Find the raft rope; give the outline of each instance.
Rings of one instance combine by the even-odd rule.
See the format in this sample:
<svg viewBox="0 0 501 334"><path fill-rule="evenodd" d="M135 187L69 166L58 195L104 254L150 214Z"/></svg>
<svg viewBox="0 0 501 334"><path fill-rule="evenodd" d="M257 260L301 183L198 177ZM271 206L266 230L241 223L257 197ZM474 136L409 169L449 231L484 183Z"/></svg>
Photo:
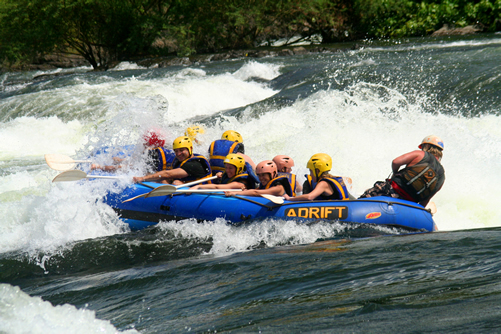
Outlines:
<svg viewBox="0 0 501 334"><path fill-rule="evenodd" d="M234 195L232 197L249 202L266 208L270 211L280 206L282 205L280 205L270 206L253 200L246 198ZM205 194L217 195L221 195L221 193L207 193ZM172 196L185 195L183 194L174 194L176 193L169 195Z"/></svg>

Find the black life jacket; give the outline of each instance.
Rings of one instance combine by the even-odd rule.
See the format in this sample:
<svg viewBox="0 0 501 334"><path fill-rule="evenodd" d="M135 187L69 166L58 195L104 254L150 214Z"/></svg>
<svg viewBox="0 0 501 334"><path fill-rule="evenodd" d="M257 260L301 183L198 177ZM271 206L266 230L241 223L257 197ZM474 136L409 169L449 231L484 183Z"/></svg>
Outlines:
<svg viewBox="0 0 501 334"><path fill-rule="evenodd" d="M327 177L323 177L317 182L313 181L312 175L305 175L311 192L315 188L320 181L324 181L328 182L331 187L333 191L333 194L329 196L320 195L317 199L324 200L349 200L349 193L342 177L332 177L334 178Z"/></svg>
<svg viewBox="0 0 501 334"><path fill-rule="evenodd" d="M292 197L293 192L292 189L291 185L288 180L286 176L281 176L277 175L277 176L268 182L266 186L259 185L259 189L268 189L274 186L278 185L282 185L287 195Z"/></svg>
<svg viewBox="0 0 501 334"><path fill-rule="evenodd" d="M291 188L292 189L293 197L296 196L297 183L296 176L295 174L290 173L278 172L277 176L283 176L287 178Z"/></svg>
<svg viewBox="0 0 501 334"><path fill-rule="evenodd" d="M197 154L194 153L191 157L181 162L178 161L180 160L175 159L173 163L173 169L178 168L179 168L185 164L186 162L196 160L200 162L208 172L202 177L198 177L190 176L179 180L186 183L187 182L203 179L208 178L212 176L211 169L210 165L208 161L204 156ZM211 183L209 180L207 183Z"/></svg>
<svg viewBox="0 0 501 334"><path fill-rule="evenodd" d="M244 171L244 172L234 176L233 178L229 178L226 173L223 174L220 185L221 184L227 184L231 183L235 181L244 183L245 184L247 189L255 189L256 185L256 184L249 175L249 174Z"/></svg>
<svg viewBox="0 0 501 334"><path fill-rule="evenodd" d="M397 173L393 175L392 180L394 182L412 198L413 198L415 202L420 202L429 199L440 190L445 180L445 170L438 160L433 155L426 151L423 159L413 166L406 167Z"/></svg>

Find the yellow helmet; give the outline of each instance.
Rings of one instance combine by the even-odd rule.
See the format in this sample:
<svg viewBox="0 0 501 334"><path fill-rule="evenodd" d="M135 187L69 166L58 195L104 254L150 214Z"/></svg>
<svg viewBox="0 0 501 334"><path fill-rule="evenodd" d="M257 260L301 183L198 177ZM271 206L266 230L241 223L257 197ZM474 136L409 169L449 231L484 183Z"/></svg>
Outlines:
<svg viewBox="0 0 501 334"><path fill-rule="evenodd" d="M185 136L189 137L192 141L194 141L198 143L198 141L195 137L199 134L204 134L205 132L204 128L203 127L198 125L199 126L195 126L189 127L185 130Z"/></svg>
<svg viewBox="0 0 501 334"><path fill-rule="evenodd" d="M233 130L228 130L224 132L221 138L222 139L224 139L240 143L243 143L243 139L241 135L237 132Z"/></svg>
<svg viewBox="0 0 501 334"><path fill-rule="evenodd" d="M177 138L176 138L173 143L173 149L186 148L189 150L190 156L192 155L193 151L193 146L192 142L190 138L186 136L182 136Z"/></svg>
<svg viewBox="0 0 501 334"><path fill-rule="evenodd" d="M432 135L425 137L422 141L422 143L417 147L421 149L424 143L425 144L429 144L437 147L442 150L444 149L444 144L440 137L433 135Z"/></svg>
<svg viewBox="0 0 501 334"><path fill-rule="evenodd" d="M311 157L307 164L307 168L311 170L315 175L318 179L319 175L332 169L332 161L331 157L327 154L323 153L317 153ZM319 171L318 175L316 172L317 168Z"/></svg>
<svg viewBox="0 0 501 334"><path fill-rule="evenodd" d="M244 171L245 165L245 159L241 156L237 154L228 154L225 159L224 162L232 165L236 167L236 175L240 174Z"/></svg>

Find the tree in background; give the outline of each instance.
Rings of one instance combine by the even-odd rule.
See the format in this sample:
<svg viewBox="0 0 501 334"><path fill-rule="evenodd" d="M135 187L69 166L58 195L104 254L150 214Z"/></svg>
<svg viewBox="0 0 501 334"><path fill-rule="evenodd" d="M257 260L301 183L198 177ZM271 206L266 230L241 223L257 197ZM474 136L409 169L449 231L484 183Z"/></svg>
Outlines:
<svg viewBox="0 0 501 334"><path fill-rule="evenodd" d="M175 53L180 56L232 49L251 48L281 39L286 41L311 38L316 35L321 35L323 44L365 38L385 38L409 36L425 36L447 24L461 27L473 24L481 25L485 31L501 31L501 0L430 0L424 1L402 0L163 0L0 0L0 61L6 64L19 64L33 61L53 52L81 54L95 69L105 70L119 61L151 55L165 55Z"/></svg>
<svg viewBox="0 0 501 334"><path fill-rule="evenodd" d="M158 17L150 13L160 13L158 6L162 7L161 1L131 0L4 0L0 4L0 53L5 61L12 63L26 61L30 62L50 52L76 53L82 56L96 69L106 69L118 61L136 55L142 55L147 53L160 28Z"/></svg>
<svg viewBox="0 0 501 334"><path fill-rule="evenodd" d="M32 61L44 53L53 51L55 46L61 45L63 41L62 35L64 28L61 9L57 1L51 0L39 0L35 1L25 0L4 0L0 2L0 54L4 61L11 63L28 62Z"/></svg>
<svg viewBox="0 0 501 334"><path fill-rule="evenodd" d="M464 27L468 25L479 25L484 31L493 32L501 29L501 0L476 0L472 1L462 0L432 0L419 2L410 0L355 0L355 11L358 18L355 29L360 35L366 38L384 38L414 36L426 36L446 25L453 27Z"/></svg>

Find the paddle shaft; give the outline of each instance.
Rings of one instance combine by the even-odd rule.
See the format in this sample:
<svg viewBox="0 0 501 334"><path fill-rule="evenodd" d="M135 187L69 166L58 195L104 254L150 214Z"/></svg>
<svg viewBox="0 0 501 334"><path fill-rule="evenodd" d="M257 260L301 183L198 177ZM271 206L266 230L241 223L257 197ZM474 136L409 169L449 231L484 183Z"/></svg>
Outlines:
<svg viewBox="0 0 501 334"><path fill-rule="evenodd" d="M123 201L123 203L131 201L140 198L147 197L151 197L162 196L165 194L161 194L155 195L155 192L159 192L163 189L170 189L174 191L180 188L184 187L188 187L194 185L211 180L212 180L218 177L216 176L211 176L213 177L193 181L191 182L180 185L175 186L173 185L166 185L160 186L154 189L148 193L146 193L133 197Z"/></svg>

